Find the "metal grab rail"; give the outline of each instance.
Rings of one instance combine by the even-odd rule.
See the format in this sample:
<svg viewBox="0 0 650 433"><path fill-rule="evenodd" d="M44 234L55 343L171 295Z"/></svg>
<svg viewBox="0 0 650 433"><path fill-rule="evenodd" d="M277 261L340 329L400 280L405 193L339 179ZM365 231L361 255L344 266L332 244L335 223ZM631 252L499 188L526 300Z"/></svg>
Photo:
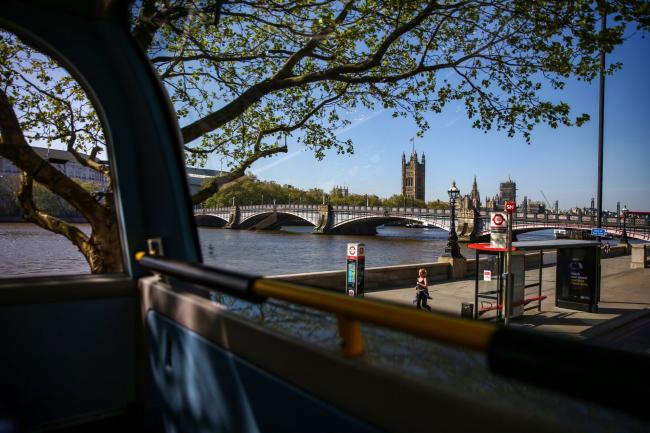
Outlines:
<svg viewBox="0 0 650 433"><path fill-rule="evenodd" d="M136 260L145 268L189 282L218 289L228 294L255 302L262 302L269 297L337 314L340 335L343 341L343 355L358 356L364 351L360 320L484 353L493 372L614 408L643 419L650 420L650 416L645 399L638 397L646 394L650 386L650 356L590 344L576 340L467 320L435 313L419 312L402 306L388 304L366 299L353 298L297 284L249 276L235 272L166 258L147 256L142 252L136 254Z"/></svg>
<svg viewBox="0 0 650 433"><path fill-rule="evenodd" d="M426 313L396 305L365 299L354 298L301 285L282 281L262 278L206 266L202 264L185 262L166 258L149 256L139 252L135 257L143 267L157 272L216 289L231 295L254 302L262 302L268 297L329 312L350 320L360 320L421 336L431 338L469 349L483 352L487 350L492 334L497 330L494 325L482 322L467 321L460 318L434 313ZM349 350L357 345L344 341ZM346 354L354 356L362 352L358 350Z"/></svg>
<svg viewBox="0 0 650 433"><path fill-rule="evenodd" d="M150 270L166 275L179 278L186 281L216 289L230 295L253 302L259 303L265 301L265 298L255 293L253 286L258 277L244 274L223 269L218 269L198 263L192 263L171 259L146 255L144 252L138 252L135 256L136 261L142 266Z"/></svg>
<svg viewBox="0 0 650 433"><path fill-rule="evenodd" d="M253 289L260 295L314 308L349 318L363 321L452 344L476 351L484 352L488 349L492 335L498 329L494 325L482 322L470 321L437 313L426 313L405 307L372 300L349 297L342 294L338 294L278 280L258 279L253 284Z"/></svg>

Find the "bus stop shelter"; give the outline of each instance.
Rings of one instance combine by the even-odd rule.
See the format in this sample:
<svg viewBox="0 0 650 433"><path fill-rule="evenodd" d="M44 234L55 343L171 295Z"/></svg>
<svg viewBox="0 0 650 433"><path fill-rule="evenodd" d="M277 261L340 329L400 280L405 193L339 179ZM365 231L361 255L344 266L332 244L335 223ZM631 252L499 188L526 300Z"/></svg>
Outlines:
<svg viewBox="0 0 650 433"><path fill-rule="evenodd" d="M504 298L505 282L504 276L506 248L492 248L489 243L468 244L468 248L476 251L476 271L473 315L474 319L489 311L495 311L497 320L503 319L507 310L509 317L521 316L529 303L537 303L536 308L541 312L541 301L547 298L542 293L542 271L545 250L557 252L555 303L556 307L592 312L597 312L600 295L600 283L601 275L600 260L601 250L599 241L563 240L545 240L541 241L523 241L513 242L512 254L513 284L508 296ZM480 273L481 255L493 256L496 260L493 267L495 274L495 288L487 291L479 291L480 278L486 279L487 273ZM526 284L525 277L526 267L525 258L527 252L539 252L537 282ZM526 294L526 289L537 288L535 292ZM504 305L505 298L508 305Z"/></svg>

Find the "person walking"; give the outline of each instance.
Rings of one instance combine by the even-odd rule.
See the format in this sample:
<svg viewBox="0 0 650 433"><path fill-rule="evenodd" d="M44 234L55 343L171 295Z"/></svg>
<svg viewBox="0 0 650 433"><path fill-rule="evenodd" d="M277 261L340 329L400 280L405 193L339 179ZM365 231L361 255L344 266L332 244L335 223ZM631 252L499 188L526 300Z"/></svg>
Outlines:
<svg viewBox="0 0 650 433"><path fill-rule="evenodd" d="M427 304L427 300L431 298L428 289L427 271L423 268L418 270L418 277L416 281L416 306L418 310L423 308L431 312L431 307Z"/></svg>

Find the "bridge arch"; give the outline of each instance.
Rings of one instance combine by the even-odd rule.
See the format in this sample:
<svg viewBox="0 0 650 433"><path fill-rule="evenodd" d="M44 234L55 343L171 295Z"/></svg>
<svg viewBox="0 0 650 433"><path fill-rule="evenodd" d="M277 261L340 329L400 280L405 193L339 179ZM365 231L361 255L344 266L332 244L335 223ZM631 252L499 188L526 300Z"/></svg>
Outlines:
<svg viewBox="0 0 650 433"><path fill-rule="evenodd" d="M228 224L228 220L222 217L217 215L207 214L199 214L195 215L195 219L197 226L206 227L223 227Z"/></svg>
<svg viewBox="0 0 650 433"><path fill-rule="evenodd" d="M278 229L282 226L287 224L292 218L296 219L310 226L315 226L317 223L297 212L281 210L269 210L267 211L261 211L252 214L242 215L240 222L239 220L238 228L247 229Z"/></svg>
<svg viewBox="0 0 650 433"><path fill-rule="evenodd" d="M400 216L364 215L359 217L347 219L335 224L330 228L329 233L338 234L376 234L376 228L381 225L399 221L411 221L438 228L449 231L449 228L439 222L415 217Z"/></svg>

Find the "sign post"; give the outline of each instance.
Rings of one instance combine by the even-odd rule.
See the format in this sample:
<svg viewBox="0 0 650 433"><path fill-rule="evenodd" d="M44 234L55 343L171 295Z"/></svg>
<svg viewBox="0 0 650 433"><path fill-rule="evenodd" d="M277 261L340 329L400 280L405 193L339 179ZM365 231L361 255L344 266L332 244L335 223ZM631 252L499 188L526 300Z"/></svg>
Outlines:
<svg viewBox="0 0 650 433"><path fill-rule="evenodd" d="M507 246L506 255L507 271L505 276L506 286L504 297L504 305L505 309L504 318L504 324L508 326L509 320L509 314L511 298L511 294L513 289L512 266L511 260L512 246L512 224L513 214L516 208L515 201L505 201L505 209L508 214L507 223Z"/></svg>
<svg viewBox="0 0 650 433"><path fill-rule="evenodd" d="M364 284L365 262L365 244L349 243L347 246L347 261L346 284L346 294L349 296L364 297Z"/></svg>

